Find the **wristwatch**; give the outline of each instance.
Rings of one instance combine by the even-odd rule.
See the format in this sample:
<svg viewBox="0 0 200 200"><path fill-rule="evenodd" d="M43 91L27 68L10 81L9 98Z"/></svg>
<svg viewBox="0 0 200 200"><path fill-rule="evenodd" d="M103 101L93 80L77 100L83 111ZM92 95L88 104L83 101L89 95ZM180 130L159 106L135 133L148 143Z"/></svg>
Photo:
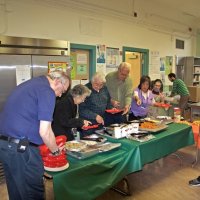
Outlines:
<svg viewBox="0 0 200 200"><path fill-rule="evenodd" d="M53 156L58 156L60 154L60 150L59 149L53 152L51 152Z"/></svg>

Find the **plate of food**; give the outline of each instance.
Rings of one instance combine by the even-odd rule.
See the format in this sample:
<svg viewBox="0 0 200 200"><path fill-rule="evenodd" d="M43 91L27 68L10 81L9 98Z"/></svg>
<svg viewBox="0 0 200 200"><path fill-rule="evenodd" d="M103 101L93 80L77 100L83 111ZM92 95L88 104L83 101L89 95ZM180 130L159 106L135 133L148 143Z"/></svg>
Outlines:
<svg viewBox="0 0 200 200"><path fill-rule="evenodd" d="M112 108L114 109L110 109L104 110L108 113L114 114L122 112L124 111L121 109L120 109Z"/></svg>
<svg viewBox="0 0 200 200"><path fill-rule="evenodd" d="M74 141L69 141L65 143L65 146L66 150L71 151L79 152L80 151L87 147L87 144L83 142L72 140Z"/></svg>
<svg viewBox="0 0 200 200"><path fill-rule="evenodd" d="M162 130L165 130L168 126L165 124L158 124L153 122L149 122L145 121L146 122L141 123L139 127L139 130L147 131L152 132L158 132Z"/></svg>

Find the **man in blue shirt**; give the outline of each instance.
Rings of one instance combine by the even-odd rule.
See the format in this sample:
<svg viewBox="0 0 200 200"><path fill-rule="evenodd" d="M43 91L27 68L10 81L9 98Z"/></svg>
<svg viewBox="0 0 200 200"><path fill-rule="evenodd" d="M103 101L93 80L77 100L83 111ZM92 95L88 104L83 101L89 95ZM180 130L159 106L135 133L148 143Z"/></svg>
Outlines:
<svg viewBox="0 0 200 200"><path fill-rule="evenodd" d="M3 164L7 185L9 197L10 200L22 200L32 199L36 200L44 199L44 192L43 179L42 179L44 172L43 165L38 146L44 143L49 148L53 155L59 155L59 147L57 146L54 134L51 128L56 96L60 96L68 89L70 81L66 73L59 71L54 71L45 76L36 77L17 86L10 96L8 98L3 110L0 114L0 160Z"/></svg>

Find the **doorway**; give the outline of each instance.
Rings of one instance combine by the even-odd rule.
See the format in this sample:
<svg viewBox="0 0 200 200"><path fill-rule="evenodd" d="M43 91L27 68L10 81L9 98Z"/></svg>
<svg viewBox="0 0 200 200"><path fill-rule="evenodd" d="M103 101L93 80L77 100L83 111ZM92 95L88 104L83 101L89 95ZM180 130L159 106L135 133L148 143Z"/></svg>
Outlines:
<svg viewBox="0 0 200 200"><path fill-rule="evenodd" d="M133 82L133 88L136 88L139 84L141 75L148 75L149 69L149 50L147 49L143 49L127 47L123 47L123 60L126 62L130 63L131 65L130 77L132 78Z"/></svg>

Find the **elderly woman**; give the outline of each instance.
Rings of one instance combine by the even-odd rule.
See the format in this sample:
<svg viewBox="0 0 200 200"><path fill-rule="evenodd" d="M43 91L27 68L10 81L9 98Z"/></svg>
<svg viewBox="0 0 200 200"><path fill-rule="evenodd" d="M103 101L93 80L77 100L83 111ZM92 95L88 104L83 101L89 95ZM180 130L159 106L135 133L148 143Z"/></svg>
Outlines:
<svg viewBox="0 0 200 200"><path fill-rule="evenodd" d="M52 128L56 136L61 135L66 135L68 140L69 141L74 139L74 137L72 133L72 128L82 128L83 126L87 126L91 123L90 122L84 119L79 117L78 105L83 102L84 102L85 98L89 96L91 92L86 86L80 84L75 86L70 90L66 96L57 103L54 111L54 115L53 119Z"/></svg>
<svg viewBox="0 0 200 200"><path fill-rule="evenodd" d="M132 120L144 118L147 116L149 106L153 104L154 102L154 95L153 95L151 90L150 89L151 80L150 80L149 76L142 76L140 80L140 83L138 87L134 90L132 100L130 112L131 111L130 115L129 113L129 121Z"/></svg>

